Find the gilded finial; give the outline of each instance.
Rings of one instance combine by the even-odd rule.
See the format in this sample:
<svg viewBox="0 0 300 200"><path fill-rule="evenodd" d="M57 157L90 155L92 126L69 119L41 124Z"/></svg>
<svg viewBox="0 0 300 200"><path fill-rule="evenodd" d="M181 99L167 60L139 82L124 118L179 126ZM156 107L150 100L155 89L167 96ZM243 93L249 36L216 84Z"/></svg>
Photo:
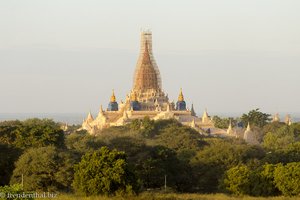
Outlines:
<svg viewBox="0 0 300 200"><path fill-rule="evenodd" d="M110 102L116 102L116 96L115 98L114 88L112 91L111 99L110 97Z"/></svg>
<svg viewBox="0 0 300 200"><path fill-rule="evenodd" d="M178 101L184 101L184 97L182 92L182 88L180 88L180 93L178 97Z"/></svg>

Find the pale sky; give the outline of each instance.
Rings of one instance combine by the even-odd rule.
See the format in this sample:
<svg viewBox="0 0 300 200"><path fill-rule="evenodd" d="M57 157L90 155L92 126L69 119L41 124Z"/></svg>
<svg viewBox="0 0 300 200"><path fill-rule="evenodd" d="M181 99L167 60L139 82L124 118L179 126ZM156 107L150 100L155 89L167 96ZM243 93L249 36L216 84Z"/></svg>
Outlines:
<svg viewBox="0 0 300 200"><path fill-rule="evenodd" d="M101 103L106 109L113 87L119 102L130 91L135 67L139 52L140 28L151 28L153 35L153 52L161 73L163 88L170 98L176 100L182 86L188 107L193 102L197 113L202 113L206 107L211 113L245 112L258 107L267 112L300 112L300 0L294 0L153 0L149 1L133 0L0 0L0 113L84 113L90 111L97 112Z"/></svg>

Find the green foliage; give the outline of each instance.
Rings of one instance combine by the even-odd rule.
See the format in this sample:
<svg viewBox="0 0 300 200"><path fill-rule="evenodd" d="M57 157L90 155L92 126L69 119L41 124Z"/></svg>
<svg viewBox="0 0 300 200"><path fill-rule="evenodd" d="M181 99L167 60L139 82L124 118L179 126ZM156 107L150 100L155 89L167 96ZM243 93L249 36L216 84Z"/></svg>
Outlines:
<svg viewBox="0 0 300 200"><path fill-rule="evenodd" d="M70 150L77 152L80 156L88 152L96 150L106 145L99 137L92 136L86 133L74 132L65 137L65 146Z"/></svg>
<svg viewBox="0 0 300 200"><path fill-rule="evenodd" d="M200 148L204 143L202 139L203 137L195 130L189 127L184 126L170 125L171 126L167 126L164 128L160 129L155 138L154 139L155 144L158 145L162 145L171 149L173 149L178 152L190 150L196 151L200 149Z"/></svg>
<svg viewBox="0 0 300 200"><path fill-rule="evenodd" d="M279 192L274 183L274 172L276 165L267 164L260 167L253 169L245 165L236 166L226 171L223 181L223 186L228 191L236 195L240 195L263 196L271 196L278 195Z"/></svg>
<svg viewBox="0 0 300 200"><path fill-rule="evenodd" d="M147 148L145 142L145 141L140 138L136 138L125 136L121 136L112 139L108 142L108 146L113 149L114 148L118 149L117 150L126 152L126 154L130 160L135 160L135 157L138 156L139 153L143 153L143 156L145 153Z"/></svg>
<svg viewBox="0 0 300 200"><path fill-rule="evenodd" d="M51 120L47 119L29 119L22 122L18 121L9 121L0 123L0 142L13 145L19 148L24 149L31 147L40 147L50 145L54 145L58 147L62 147L64 142L64 133L60 128L58 124Z"/></svg>
<svg viewBox="0 0 300 200"><path fill-rule="evenodd" d="M23 148L34 147L41 147L50 145L54 145L58 147L62 147L64 143L64 135L63 130L60 129L59 125L51 120L47 119L29 119L22 122L22 126L19 127L16 131L16 139L14 143L17 147Z"/></svg>
<svg viewBox="0 0 300 200"><path fill-rule="evenodd" d="M270 164L266 164L261 167L254 169L252 169L244 165L234 167L230 169L225 173L225 177L223 183L227 190L234 194L239 195L266 196L272 196L277 195L281 193L286 196L292 196L300 194L300 162L294 162L284 165L280 164L274 165Z"/></svg>
<svg viewBox="0 0 300 200"><path fill-rule="evenodd" d="M0 143L0 182L0 186L6 185L8 184L15 166L14 167L14 162L17 160L21 153L20 149L18 149L10 145Z"/></svg>
<svg viewBox="0 0 300 200"><path fill-rule="evenodd" d="M30 119L23 121L5 121L0 123L0 153L1 157L0 166L0 185L8 184L11 176L14 169L14 163L25 149L32 147L41 147L49 145L54 145L60 147L64 147L64 135L63 131L59 127L59 125L51 120L45 119L42 120L38 119Z"/></svg>
<svg viewBox="0 0 300 200"><path fill-rule="evenodd" d="M230 169L225 173L224 184L225 188L232 193L236 195L240 195L249 194L250 192L250 187L251 171L248 167L244 165L239 165L241 166L236 166Z"/></svg>
<svg viewBox="0 0 300 200"><path fill-rule="evenodd" d="M278 150L283 149L295 141L294 133L292 129L288 126L287 125L278 129L273 133L270 132L266 134L263 141L263 145L266 149L271 150Z"/></svg>
<svg viewBox="0 0 300 200"><path fill-rule="evenodd" d="M30 149L23 154L16 163L16 167L14 171L11 179L10 184L21 183L21 178L23 173L24 181L24 189L28 190L37 191L54 191L65 190L69 188L73 177L73 167L74 163L73 156L63 150L59 150L53 146L49 146L45 147L35 148Z"/></svg>
<svg viewBox="0 0 300 200"><path fill-rule="evenodd" d="M150 118L149 117L145 117L141 122L141 127L140 127L142 131L140 132L144 135L142 136L148 137L153 135L154 133L155 135L155 128L154 124L155 124L154 120L150 120Z"/></svg>
<svg viewBox="0 0 300 200"><path fill-rule="evenodd" d="M275 196L280 194L279 190L276 187L274 181L274 171L276 167L276 165L270 164L266 164L254 170L251 173L252 176L250 184L251 184L251 189L249 195L256 196Z"/></svg>
<svg viewBox="0 0 300 200"><path fill-rule="evenodd" d="M293 126L281 125L281 126L271 132L267 133L264 138L263 145L265 149L269 151L267 155L264 159L267 162L275 164L279 163L300 162L300 144L298 135L298 131L297 124Z"/></svg>
<svg viewBox="0 0 300 200"><path fill-rule="evenodd" d="M288 145L283 151L283 152L285 156L284 156L286 159L286 163L291 162L300 162L300 142L295 142L293 143Z"/></svg>
<svg viewBox="0 0 300 200"><path fill-rule="evenodd" d="M178 159L174 150L167 148L163 146L155 146L153 147L149 147L145 149L143 154L133 163L134 169L137 175L140 179L142 185L144 189L155 188L162 188L164 185L164 179L167 175L167 186L174 189L178 191L187 191L191 188L192 184L190 171L190 167L185 162Z"/></svg>
<svg viewBox="0 0 300 200"><path fill-rule="evenodd" d="M81 162L75 166L75 172L73 184L75 190L79 193L89 196L102 194L105 195L113 195L121 193L133 193L136 187L135 179L133 175L129 170L126 160L126 155L124 152L120 152L116 150L110 150L106 147L100 147L102 148L92 153L88 153L83 156Z"/></svg>
<svg viewBox="0 0 300 200"><path fill-rule="evenodd" d="M270 116L272 115L261 112L258 108L253 110L252 110L247 114L243 114L241 118L242 121L244 125L245 125L249 123L252 125L253 125L257 126L261 128L263 127L271 121Z"/></svg>
<svg viewBox="0 0 300 200"><path fill-rule="evenodd" d="M12 145L16 139L16 135L15 131L21 126L21 122L19 121L3 121L5 122L0 122L0 143L2 143Z"/></svg>
<svg viewBox="0 0 300 200"><path fill-rule="evenodd" d="M144 119L140 120L137 119L132 121L132 122L124 127L126 127L130 128L128 129L132 131L137 131L139 135L143 136L145 138L152 138L156 136L160 132L166 128L171 127L181 127L182 125L178 121L174 119L164 120L158 120L156 121L152 120L151 121L149 117L145 117Z"/></svg>
<svg viewBox="0 0 300 200"><path fill-rule="evenodd" d="M118 196L110 197L103 196L85 197L79 196L75 194L59 194L56 200L71 200L75 199L80 200L300 200L300 197L282 197L284 196L276 197L261 197L239 196L235 196L223 194L217 193L219 194L211 194L189 193L181 193L167 192L167 193L159 191L148 191L140 194L136 196L132 196L122 197Z"/></svg>
<svg viewBox="0 0 300 200"><path fill-rule="evenodd" d="M255 146L247 145L242 139L228 138L214 138L202 136L192 128L185 126L174 120L161 120L155 121L145 118L123 126L109 128L101 130L97 136L89 136L86 131L76 131L76 127L70 130L72 134L64 135L58 124L50 120L31 119L23 122L17 121L0 122L0 184L12 183L20 183L22 174L24 174L24 188L39 191L70 191L71 182L77 192L86 195L93 195L102 194L109 195L133 193L139 190L162 190L167 176L167 186L169 190L180 192L200 192L209 193L223 191L227 186L227 191L237 194L244 194L254 196L270 196L279 195L284 191L285 195L295 195L297 187L293 187L299 177L296 167L292 168L287 165L279 165L277 172L278 178L274 178L278 163L287 164L293 162L300 162L300 123L295 123L289 126L276 122L268 123L265 114L255 110L248 113L244 119L251 120L252 129L259 134L258 138L264 138L262 146ZM227 128L229 122L228 118L218 119L217 126ZM263 128L257 123L259 119L266 119ZM74 181L74 164L78 162ZM283 185L277 185L282 181L290 181ZM102 146L108 146L112 151ZM281 167L285 169L283 174ZM284 180L285 176L290 178ZM14 161L16 167L14 171ZM18 159L24 151L24 154Z"/></svg>
<svg viewBox="0 0 300 200"><path fill-rule="evenodd" d="M286 126L286 124L282 122L272 122L267 124L263 127L262 132L265 134L269 132L272 132L273 133L277 131L279 129L285 126Z"/></svg>
<svg viewBox="0 0 300 200"><path fill-rule="evenodd" d="M292 162L294 163L289 163L286 165L278 164L278 165L275 170L274 175L274 180L277 187L282 193L282 194L286 196L290 196L299 195L300 193L300 162Z"/></svg>
<svg viewBox="0 0 300 200"><path fill-rule="evenodd" d="M269 151L266 155L266 156L263 160L263 162L274 163L272 164L280 163L287 164L285 163L296 162L300 162L300 142L295 142L297 143L293 143L286 146L285 148L274 151Z"/></svg>
<svg viewBox="0 0 300 200"><path fill-rule="evenodd" d="M6 200L15 200L19 199L28 200L33 200L33 193L29 192L25 192L20 184L13 184L15 185L8 186L8 185L1 187L0 188L0 198Z"/></svg>
<svg viewBox="0 0 300 200"><path fill-rule="evenodd" d="M229 125L230 121L231 122L233 127L234 126L237 124L237 120L236 120L233 118L222 118L218 116L214 116L213 119L214 125L216 128L227 129Z"/></svg>
<svg viewBox="0 0 300 200"><path fill-rule="evenodd" d="M299 123L294 123L290 125L290 129L291 127L293 134L294 132L294 136L296 141L300 141L300 123L298 122Z"/></svg>
<svg viewBox="0 0 300 200"><path fill-rule="evenodd" d="M237 140L227 140L219 138L215 138L213 139L206 139L207 144L202 150L197 152L196 156L191 160L194 170L194 176L197 177L198 182L197 185L198 189L203 192L217 192L219 188L218 189L218 184L224 173L224 172L232 167L257 159L261 159L264 155L264 151L258 147L250 146L243 143Z"/></svg>

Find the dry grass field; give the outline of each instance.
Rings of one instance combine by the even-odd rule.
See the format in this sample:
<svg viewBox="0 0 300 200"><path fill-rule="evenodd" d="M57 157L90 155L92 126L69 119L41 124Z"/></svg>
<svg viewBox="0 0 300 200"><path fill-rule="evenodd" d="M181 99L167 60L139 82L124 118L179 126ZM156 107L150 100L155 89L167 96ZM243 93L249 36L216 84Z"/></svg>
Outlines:
<svg viewBox="0 0 300 200"><path fill-rule="evenodd" d="M82 197L74 195L66 194L61 194L55 199L60 200L74 200L72 199L81 200L300 200L300 196L298 197L252 197L244 196L242 197L230 196L223 194L179 194L171 193L167 194L157 193L143 193L137 196L119 197L105 197L101 196L87 197Z"/></svg>

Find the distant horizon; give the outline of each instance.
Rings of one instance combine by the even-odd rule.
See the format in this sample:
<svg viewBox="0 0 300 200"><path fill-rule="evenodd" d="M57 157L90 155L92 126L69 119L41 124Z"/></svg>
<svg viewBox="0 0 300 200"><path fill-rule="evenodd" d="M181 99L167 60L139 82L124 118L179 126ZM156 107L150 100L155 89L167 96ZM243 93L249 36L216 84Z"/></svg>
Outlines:
<svg viewBox="0 0 300 200"><path fill-rule="evenodd" d="M57 122L79 125L81 124L83 119L86 118L86 117L88 113L0 113L0 122L2 121L17 120L24 120L32 118L37 118L44 119L42 118L52 119ZM296 113L287 113L281 112L283 113L278 113L280 118L283 122L286 114L290 114L293 122L300 122L300 112ZM231 117L239 117L244 113L210 113L208 109L208 112L210 116ZM96 117L98 113L96 112L91 112L94 117ZM200 113L196 112L197 116L202 116L202 112ZM271 117L275 114L269 113L267 114L271 114ZM247 113L249 112L244 112Z"/></svg>

